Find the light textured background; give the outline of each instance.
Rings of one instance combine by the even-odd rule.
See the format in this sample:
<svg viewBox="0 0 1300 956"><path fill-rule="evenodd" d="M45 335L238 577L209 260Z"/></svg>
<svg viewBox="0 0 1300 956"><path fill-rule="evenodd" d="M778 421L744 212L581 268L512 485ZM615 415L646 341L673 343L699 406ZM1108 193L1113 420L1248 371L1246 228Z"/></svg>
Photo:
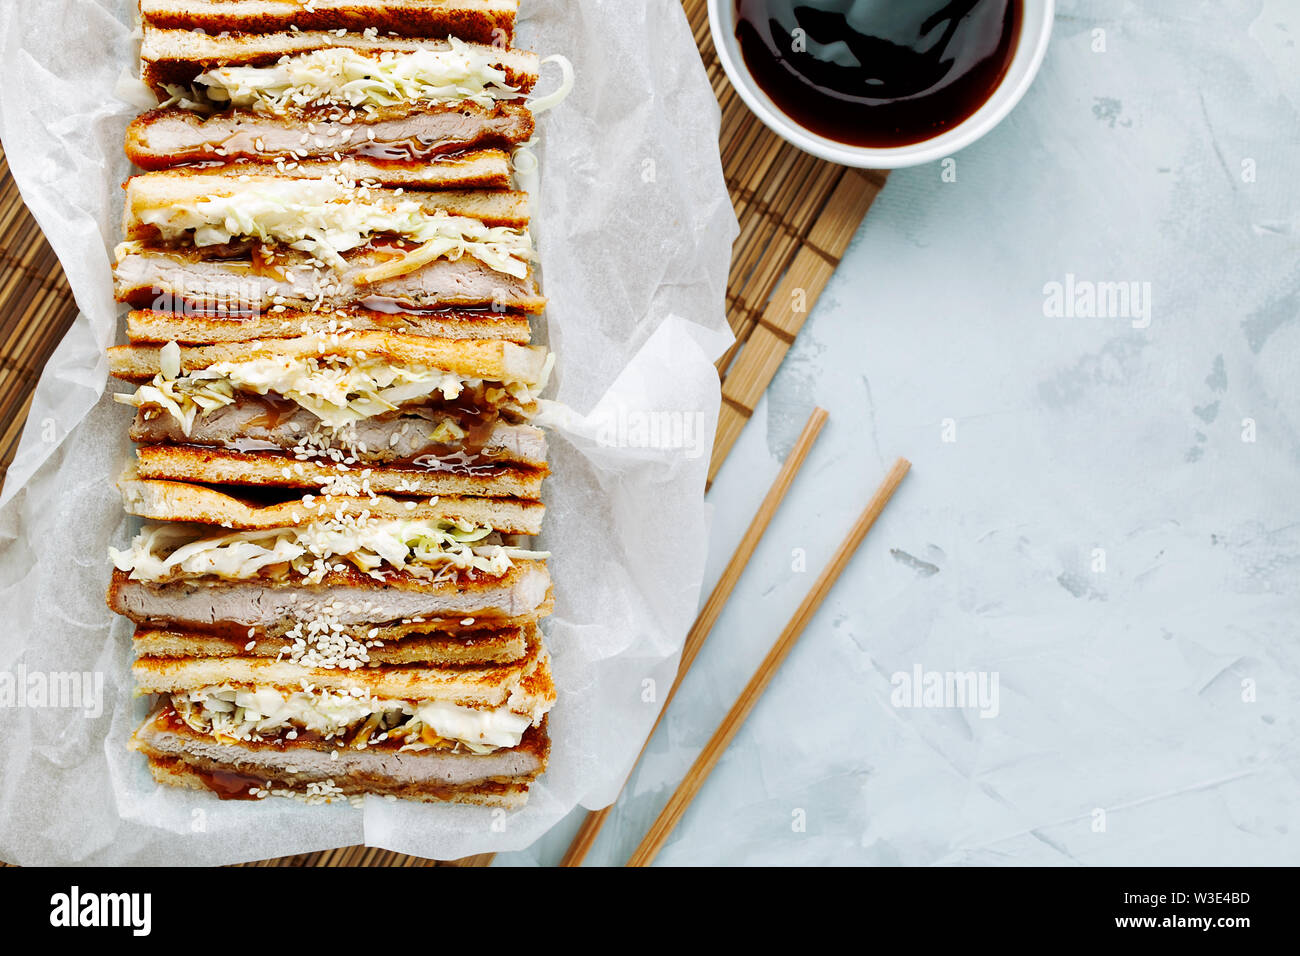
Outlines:
<svg viewBox="0 0 1300 956"><path fill-rule="evenodd" d="M630 406L702 409L701 431L711 434L719 399L713 361L731 341L720 306L735 228L717 150L719 113L679 0L530 1L521 46L569 53L581 82L562 109L541 118L540 189L533 192L537 241L550 287L547 339L561 357L556 395L590 417L558 413L551 443L556 480L548 492L548 529L562 528L564 543L550 564L559 598L548 624L557 685L567 698L549 726L556 746L548 774L504 832L474 809L371 800L363 811L213 801L210 795L157 788L126 742L147 702L130 696L128 626L104 604L107 548L126 546L131 532L113 487L128 456L127 415L102 393L107 368L104 347L121 332L108 269L128 165L120 143L131 106L115 98L115 83L133 52L129 24L135 0L30 0L25 4L0 3L0 130L17 184L66 270L83 312L44 370L0 514L0 859L17 863L177 864L258 859L362 842L428 858L527 846L579 802L612 798L655 715L618 689L654 668L671 675L677 645L692 618L709 542L699 531L709 520L700 492L708 459L601 444L601 426ZM88 719L44 719L36 707L6 707L5 679L22 665L37 673L92 671L104 676L104 712ZM644 178L646 156L656 156L657 181Z"/></svg>
<svg viewBox="0 0 1300 956"><path fill-rule="evenodd" d="M814 403L830 409L831 422L588 861L623 862L807 590L895 454L911 457L915 470L659 858L662 863L1059 864L1294 864L1300 861L1300 522L1295 491L1300 450L1300 263L1296 239L1300 5L1289 0L1217 3L1062 2L1046 64L1024 102L996 131L956 157L957 182L943 183L939 164L894 173L712 492L711 587ZM983 720L975 709L900 709L891 705L891 675L920 667L999 674L999 715ZM1092 281L1150 282L1153 314L1145 330L1125 318L1047 318L1043 287L1070 274ZM500 856L498 864L555 863L579 821L576 815L527 852ZM808 572L792 572L794 548L806 550ZM806 833L792 830L796 809L806 813ZM956 441L944 442L943 420L955 421Z"/></svg>

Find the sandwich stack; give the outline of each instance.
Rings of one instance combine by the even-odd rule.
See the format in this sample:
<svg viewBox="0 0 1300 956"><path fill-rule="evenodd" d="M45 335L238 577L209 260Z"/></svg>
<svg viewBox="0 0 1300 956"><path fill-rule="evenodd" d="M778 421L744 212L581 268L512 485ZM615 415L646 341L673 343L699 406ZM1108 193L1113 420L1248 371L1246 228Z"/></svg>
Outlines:
<svg viewBox="0 0 1300 956"><path fill-rule="evenodd" d="M129 546L115 552L109 606L135 623L135 681L157 704L132 739L158 782L238 798L290 796L312 803L367 795L518 808L550 752L545 719L556 698L538 622L553 606L546 558L529 540L541 531L547 440L531 420L552 365L548 351L530 343L529 315L541 311L526 195L512 189L512 152L534 135L528 98L538 78L538 59L512 46L517 0L141 0L143 80L161 104L130 123L125 150L142 172L125 183L124 240L116 251L116 295L130 306L126 344L111 349L110 372L127 386L116 397L136 410L129 434L139 447L120 483L126 510L145 522Z"/></svg>

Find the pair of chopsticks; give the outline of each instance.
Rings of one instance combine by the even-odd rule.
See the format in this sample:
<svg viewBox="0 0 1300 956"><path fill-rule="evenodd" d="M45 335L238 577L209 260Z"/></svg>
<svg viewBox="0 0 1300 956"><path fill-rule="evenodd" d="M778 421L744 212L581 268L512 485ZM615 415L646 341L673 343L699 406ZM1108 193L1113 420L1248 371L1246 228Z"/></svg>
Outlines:
<svg viewBox="0 0 1300 956"><path fill-rule="evenodd" d="M900 457L894 465L738 699L627 863L631 866L647 866L653 861L780 667L909 470L910 463ZM722 575L687 636L676 678L637 758L638 763L707 638L826 421L827 411L816 407ZM591 849L614 804L588 814L560 864L578 867Z"/></svg>

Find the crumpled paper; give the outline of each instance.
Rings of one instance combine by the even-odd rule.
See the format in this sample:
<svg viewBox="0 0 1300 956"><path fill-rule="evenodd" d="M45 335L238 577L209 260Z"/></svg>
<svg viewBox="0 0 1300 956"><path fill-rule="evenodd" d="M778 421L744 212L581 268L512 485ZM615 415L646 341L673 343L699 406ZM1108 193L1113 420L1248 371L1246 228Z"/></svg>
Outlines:
<svg viewBox="0 0 1300 956"><path fill-rule="evenodd" d="M553 449L547 525L539 545L551 549L558 607L545 626L560 696L551 721L552 764L518 812L380 800L312 807L286 800L220 802L206 794L157 787L125 742L147 706L132 695L130 627L106 609L107 547L124 545L138 522L123 515L114 482L130 452L127 410L112 403L103 349L121 337L121 310L112 300L110 267L121 209L119 184L131 173L120 146L125 125L136 109L115 99L114 86L137 55L131 0L31 0L0 6L0 136L18 186L65 268L81 313L46 368L0 502L0 602L6 611L0 659L0 859L23 864L218 864L362 843L437 859L526 847L578 804L595 809L613 800L654 720L698 601L707 543L704 479L720 400L714 362L732 340L722 310L730 248L736 229L717 154L718 110L678 0L524 0L518 45L572 60L577 85L565 103L540 118L533 228L551 305L536 337L559 353L555 386L545 412ZM557 81L558 70L547 66L541 89Z"/></svg>

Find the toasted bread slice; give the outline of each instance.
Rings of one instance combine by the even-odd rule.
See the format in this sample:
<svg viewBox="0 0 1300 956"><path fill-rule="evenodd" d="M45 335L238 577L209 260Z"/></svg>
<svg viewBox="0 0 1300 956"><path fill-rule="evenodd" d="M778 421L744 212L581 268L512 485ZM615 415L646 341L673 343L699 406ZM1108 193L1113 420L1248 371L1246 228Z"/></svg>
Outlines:
<svg viewBox="0 0 1300 956"><path fill-rule="evenodd" d="M137 449L136 472L143 479L237 487L298 489L317 492L328 488L333 495L348 484L334 462L318 460L299 461L286 455L269 452L246 452L189 445L146 445ZM505 462L459 471L417 466L350 466L346 473L374 494L418 497L455 496L535 500L540 497L542 483L548 472L546 467Z"/></svg>
<svg viewBox="0 0 1300 956"><path fill-rule="evenodd" d="M214 197L223 197L273 188L299 190L314 190L320 185L261 166L261 171L232 176L188 168L173 169L136 175L127 180L123 230L129 239L147 240L156 237L156 230L146 221L149 213L175 206L195 206ZM416 201L424 213L434 215L439 213L478 220L489 226L525 227L529 220L527 193L517 191L458 190L401 192L376 187L358 190L350 201L386 210Z"/></svg>
<svg viewBox="0 0 1300 956"><path fill-rule="evenodd" d="M248 361L261 358L313 359L328 356L350 356L363 353L369 356L382 356L394 363L435 368L463 378L497 382L537 383L543 373L548 352L543 346L522 346L500 341L461 341L379 331L358 333L347 337L319 335L218 344L180 349L180 365L182 372L204 369L215 363ZM147 381L161 372L160 349L152 346L122 345L109 348L110 374L129 381Z"/></svg>
<svg viewBox="0 0 1300 956"><path fill-rule="evenodd" d="M472 42L506 45L512 40L519 0L315 0L309 4L300 0L140 0L141 19L152 27L185 30L203 30L210 34L232 33L255 34L289 31L292 27L308 31L376 29L380 34L440 38L455 36Z"/></svg>
<svg viewBox="0 0 1300 956"><path fill-rule="evenodd" d="M545 770L550 744L545 720L525 733L518 747L482 755L441 751L403 752L390 745L370 746L363 750L336 746L330 742L296 741L286 744L222 743L185 725L165 704L151 714L132 737L131 746L148 757L152 774L159 783L215 792L224 799L250 799L269 790L321 800L321 793L336 796L375 794L414 800L518 808L526 802L529 782Z"/></svg>
<svg viewBox="0 0 1300 956"><path fill-rule="evenodd" d="M523 658L504 664L442 668L419 665L394 665L353 669L304 667L294 663L256 656L192 657L138 657L132 668L138 690L148 693L180 693L210 686L269 687L295 692L307 685L318 690L404 701L437 701L480 710L503 708L538 723L556 701L549 656L534 632Z"/></svg>
<svg viewBox="0 0 1300 956"><path fill-rule="evenodd" d="M313 265L308 255L281 250L274 269L257 268L249 258L231 259L192 249L151 248L137 243L123 243L119 248L115 274L117 299L140 308L196 314L223 314L262 310L273 315L294 311L330 312L360 307L420 314L451 309L504 309L532 314L542 312L547 300L539 294L532 271L522 279L498 272L466 255L457 260L437 259L406 275L365 282L363 276L385 260L372 253L347 254L344 270Z"/></svg>
<svg viewBox="0 0 1300 956"><path fill-rule="evenodd" d="M183 163L218 163L244 160L294 172L300 169L310 172L337 162L339 175L399 186L451 187L456 177L472 178L500 172L500 161L481 158L485 152L510 151L532 138L536 123L527 107L517 102L499 102L489 107L467 102L458 104L424 104L401 109L388 108L360 115L347 123L293 114L278 116L237 109L205 117L179 108L158 109L143 114L129 123L124 144L129 158L142 169L157 170ZM497 178L482 183L483 188L505 187Z"/></svg>
<svg viewBox="0 0 1300 956"><path fill-rule="evenodd" d="M271 160L277 174L297 178L320 178L332 176L407 190L480 190L509 191L511 179L510 156L501 148L486 148L441 155L422 161L379 161L351 156L337 160L330 158L305 158L288 162ZM221 174L238 177L266 171L266 162L244 162L236 161L220 166Z"/></svg>
<svg viewBox="0 0 1300 956"><path fill-rule="evenodd" d="M428 623L440 618L473 619L483 627L501 619L535 618L549 606L551 580L544 560L518 560L500 577L468 573L435 581L400 572L385 573L383 584L357 570L331 571L318 585L304 585L292 579L235 581L192 579L157 585L130 580L126 571L114 570L108 596L109 608L141 625L207 628L219 623L258 629L273 626L286 619L310 619L329 612L342 626L395 623Z"/></svg>
<svg viewBox="0 0 1300 956"><path fill-rule="evenodd" d="M406 189L506 190L510 187L511 169L509 154L498 148L476 148L431 157L423 161L382 161L352 154L335 160L331 157L299 158L257 150L259 140L265 148L265 138L253 134L248 144L237 138L229 148L218 145L210 147L173 145L172 152L152 148L151 143L170 141L161 128L171 125L165 119L149 126L139 124L139 117L128 129L127 152L133 163L147 170L162 170L180 163L198 161L221 164L203 168L207 175L218 169L223 176L234 177L272 172L287 177L314 179L330 176ZM182 119L181 127L193 125Z"/></svg>
<svg viewBox="0 0 1300 956"><path fill-rule="evenodd" d="M168 96L164 84L188 85L200 74L216 67L268 65L284 56L332 47L352 49L363 53L410 52L422 49L449 49L447 40L412 39L393 37L368 36L361 32L336 32L305 30L264 33L212 34L184 29L161 28L145 22L141 50L141 78L162 100ZM539 61L536 55L527 51L494 47L489 39L483 46L483 51L492 55L494 64L505 72L508 84L522 92L530 92L538 79Z"/></svg>
<svg viewBox="0 0 1300 956"><path fill-rule="evenodd" d="M225 315L209 315L139 310L130 311L127 320L127 334L132 344L161 344L172 341L185 345L198 345L245 341L263 338L291 338L306 334L346 331L383 331L451 339L497 339L526 345L532 337L527 316L516 312L484 310L467 311L451 309L420 314L355 308L326 314L300 311L271 313L233 313Z"/></svg>
<svg viewBox="0 0 1300 956"><path fill-rule="evenodd" d="M214 525L224 529L254 530L284 527L342 515L381 520L458 521L489 527L502 534L533 535L540 533L545 507L541 502L516 499L442 496L433 501L396 499L389 497L306 496L269 504L242 499L204 485L175 481L142 479L130 473L118 481L127 513L157 521L189 522Z"/></svg>
<svg viewBox="0 0 1300 956"><path fill-rule="evenodd" d="M448 630L435 630L426 625L407 625L397 627L357 628L346 635L354 640L369 642L367 666L428 664L443 667L496 665L519 661L528 651L531 625L478 628L471 626ZM135 631L133 643L136 654L141 657L182 658L186 657L219 658L233 657L280 658L292 649L294 639L257 632L250 638L244 629L222 633L189 629L161 629L141 627Z"/></svg>
<svg viewBox="0 0 1300 956"><path fill-rule="evenodd" d="M406 775L396 777L379 755L360 753L361 760L347 763L361 765L346 771L326 766L321 758L308 759L306 769L299 760L272 752L257 751L255 757L248 756L248 748L218 744L218 759L179 758L151 752L144 746L152 779L160 785L214 793L221 799L258 799L264 796L294 797L312 805L354 800L368 795L434 803L449 803L513 810L522 809L527 803L529 783L512 780L454 786L406 782ZM437 755L429 757L441 766L452 757ZM402 765L412 765L411 755L402 755ZM541 770L532 771L527 780L535 778ZM467 760L472 758L452 755Z"/></svg>

